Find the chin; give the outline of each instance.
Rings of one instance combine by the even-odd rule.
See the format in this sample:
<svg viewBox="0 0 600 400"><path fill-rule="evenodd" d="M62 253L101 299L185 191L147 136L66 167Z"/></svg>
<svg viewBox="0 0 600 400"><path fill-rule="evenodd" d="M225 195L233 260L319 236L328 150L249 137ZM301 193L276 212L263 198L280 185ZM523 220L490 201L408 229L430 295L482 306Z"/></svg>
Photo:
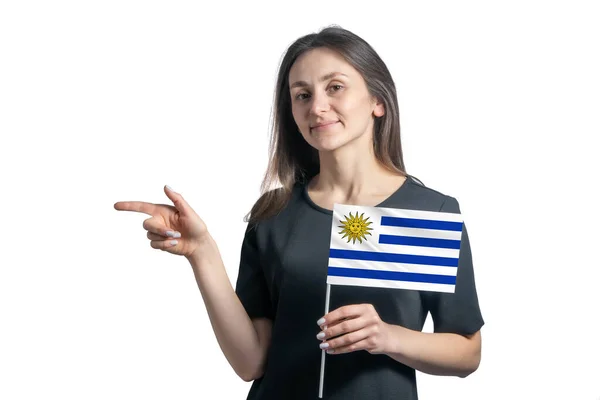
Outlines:
<svg viewBox="0 0 600 400"><path fill-rule="evenodd" d="M349 141L344 139L346 138L332 136L331 137L311 138L310 145L319 151L323 151L328 152L334 151L346 145Z"/></svg>
<svg viewBox="0 0 600 400"><path fill-rule="evenodd" d="M361 146L360 139L363 135L352 136L344 132L334 132L336 133L331 133L319 135L311 135L308 142L311 146L319 151L331 152L350 145L357 146L355 145Z"/></svg>

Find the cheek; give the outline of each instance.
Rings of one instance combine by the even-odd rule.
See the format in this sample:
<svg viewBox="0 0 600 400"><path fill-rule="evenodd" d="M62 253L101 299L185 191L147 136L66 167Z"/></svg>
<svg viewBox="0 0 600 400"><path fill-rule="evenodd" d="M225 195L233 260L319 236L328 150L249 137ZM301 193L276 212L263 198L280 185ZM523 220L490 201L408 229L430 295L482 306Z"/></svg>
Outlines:
<svg viewBox="0 0 600 400"><path fill-rule="evenodd" d="M292 115L294 119L294 120L300 129L304 123L302 115L303 115L301 110L297 107L293 106L291 112L292 110Z"/></svg>

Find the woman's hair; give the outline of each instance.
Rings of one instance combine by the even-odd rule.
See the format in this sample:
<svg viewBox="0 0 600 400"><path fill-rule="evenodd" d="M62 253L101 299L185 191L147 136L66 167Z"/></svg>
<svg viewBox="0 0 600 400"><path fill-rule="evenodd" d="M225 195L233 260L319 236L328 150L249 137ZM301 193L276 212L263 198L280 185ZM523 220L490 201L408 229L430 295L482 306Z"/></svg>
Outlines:
<svg viewBox="0 0 600 400"><path fill-rule="evenodd" d="M244 220L252 224L268 218L276 214L284 208L290 198L295 183L305 183L319 173L319 160L318 151L307 143L298 129L292 114L291 98L289 86L289 73L296 59L304 53L310 50L323 47L337 52L363 76L369 93L384 104L384 116L375 118L373 137L374 154L379 162L388 169L406 176L403 158L400 135L399 109L395 85L388 69L376 52L366 41L349 31L337 26L330 26L317 33L309 34L298 39L288 48L280 64L275 93L268 166L261 187L261 195ZM278 180L281 185L278 189L271 190Z"/></svg>

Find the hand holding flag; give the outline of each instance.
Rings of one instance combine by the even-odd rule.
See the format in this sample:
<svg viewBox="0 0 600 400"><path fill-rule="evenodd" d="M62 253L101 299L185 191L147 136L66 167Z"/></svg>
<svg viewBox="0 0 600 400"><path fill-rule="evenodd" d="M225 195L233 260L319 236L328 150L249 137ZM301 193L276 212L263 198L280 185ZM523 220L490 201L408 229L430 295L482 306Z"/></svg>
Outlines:
<svg viewBox="0 0 600 400"><path fill-rule="evenodd" d="M356 304L341 307L327 314L323 317L324 321L321 325L322 332L317 335L317 339L323 340L320 346L323 349L329 354L341 354L361 350L365 350L372 354L380 354L386 352L389 335L389 325L382 320L372 304Z"/></svg>

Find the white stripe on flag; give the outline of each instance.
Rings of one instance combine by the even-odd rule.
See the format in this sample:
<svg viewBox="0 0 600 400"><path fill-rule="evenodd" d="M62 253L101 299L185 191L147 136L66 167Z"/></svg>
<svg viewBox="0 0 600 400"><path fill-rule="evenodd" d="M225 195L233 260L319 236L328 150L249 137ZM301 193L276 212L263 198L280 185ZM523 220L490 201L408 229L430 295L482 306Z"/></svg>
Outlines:
<svg viewBox="0 0 600 400"><path fill-rule="evenodd" d="M427 238L447 239L454 240L461 240L461 232L454 231L440 230L417 228L403 227L404 232L409 236ZM398 233L398 227L388 226L379 226L379 234L394 235ZM372 217L369 222L373 220ZM366 213L365 216L366 219Z"/></svg>
<svg viewBox="0 0 600 400"><path fill-rule="evenodd" d="M340 285L357 286L382 288L415 290L454 293L455 285L438 284L415 282L393 281L372 279L339 277L335 276L329 276L326 282L333 285Z"/></svg>
<svg viewBox="0 0 600 400"><path fill-rule="evenodd" d="M329 264L330 267L347 268L399 272L405 272L436 275L457 276L457 267L453 267L429 265L425 265L402 263L394 263L363 260L356 260L336 258L331 258Z"/></svg>

